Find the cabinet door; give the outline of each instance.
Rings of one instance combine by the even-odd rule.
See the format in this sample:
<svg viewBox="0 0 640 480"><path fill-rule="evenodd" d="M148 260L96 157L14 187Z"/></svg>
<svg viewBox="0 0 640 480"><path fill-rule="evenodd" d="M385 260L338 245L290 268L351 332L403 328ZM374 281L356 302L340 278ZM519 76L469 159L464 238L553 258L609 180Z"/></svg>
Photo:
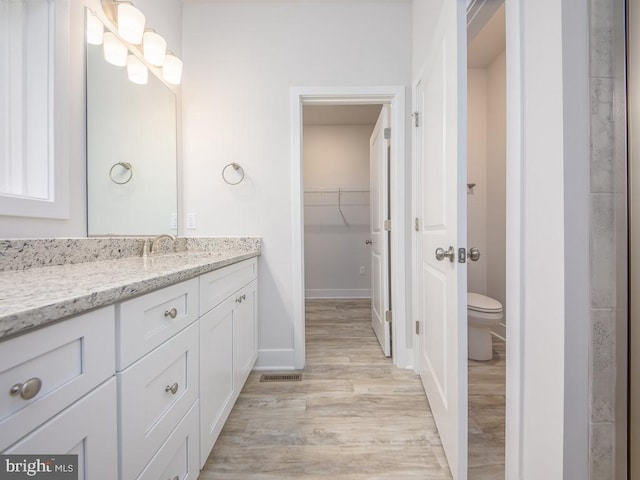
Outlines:
<svg viewBox="0 0 640 480"><path fill-rule="evenodd" d="M233 356L234 378L234 389L237 397L240 392L257 358L257 280L255 280L234 295L235 300L235 305L233 317Z"/></svg>
<svg viewBox="0 0 640 480"><path fill-rule="evenodd" d="M2 453L9 454L31 454L40 455L78 454L78 480L117 479L117 420L116 397L116 380L112 378L56 416L26 437Z"/></svg>
<svg viewBox="0 0 640 480"><path fill-rule="evenodd" d="M228 299L202 317L200 321L200 394L201 422L200 445L200 465L203 466L212 448L233 405L233 313L236 302L234 297Z"/></svg>

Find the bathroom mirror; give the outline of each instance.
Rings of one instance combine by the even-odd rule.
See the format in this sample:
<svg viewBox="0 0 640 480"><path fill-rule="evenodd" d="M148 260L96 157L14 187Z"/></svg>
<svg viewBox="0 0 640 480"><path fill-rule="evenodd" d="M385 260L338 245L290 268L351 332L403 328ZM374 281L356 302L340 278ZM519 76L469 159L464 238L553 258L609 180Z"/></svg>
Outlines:
<svg viewBox="0 0 640 480"><path fill-rule="evenodd" d="M128 79L127 68L115 66L105 61L102 45L87 44L86 66L87 94L87 172L88 236L123 235L157 235L163 233L177 234L176 97L151 71L146 85L135 84Z"/></svg>

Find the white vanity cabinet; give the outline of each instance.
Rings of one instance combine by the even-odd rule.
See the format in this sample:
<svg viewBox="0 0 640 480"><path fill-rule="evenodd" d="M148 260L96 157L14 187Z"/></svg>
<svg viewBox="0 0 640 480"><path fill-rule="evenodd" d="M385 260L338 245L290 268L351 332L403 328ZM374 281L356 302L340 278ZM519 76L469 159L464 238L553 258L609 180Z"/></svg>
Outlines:
<svg viewBox="0 0 640 480"><path fill-rule="evenodd" d="M5 341L0 347L0 384L5 391L0 397L0 451L7 454L79 454L80 478L114 478L117 473L117 431L115 369L115 340L114 307L110 306L81 315L34 332Z"/></svg>
<svg viewBox="0 0 640 480"><path fill-rule="evenodd" d="M223 426L257 358L257 259L251 259L202 276L200 282L200 303L201 309L200 334L200 467L204 465Z"/></svg>
<svg viewBox="0 0 640 480"><path fill-rule="evenodd" d="M0 452L10 454L78 454L79 479L150 480L161 479L196 480L257 358L257 259L252 258L108 306L84 313L0 343L0 387L6 390L0 397Z"/></svg>

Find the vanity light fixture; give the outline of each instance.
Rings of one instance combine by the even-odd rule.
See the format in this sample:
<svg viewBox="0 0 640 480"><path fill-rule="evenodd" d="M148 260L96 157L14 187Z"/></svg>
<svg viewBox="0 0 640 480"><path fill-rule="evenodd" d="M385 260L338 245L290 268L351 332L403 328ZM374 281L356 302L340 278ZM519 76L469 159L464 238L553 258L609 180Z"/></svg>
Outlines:
<svg viewBox="0 0 640 480"><path fill-rule="evenodd" d="M137 45L142 42L146 19L143 13L139 10L130 2L117 2L117 20L118 32L121 37L132 44Z"/></svg>
<svg viewBox="0 0 640 480"><path fill-rule="evenodd" d="M178 85L181 83L181 79L183 66L183 62L170 51L167 51L164 64L162 69L163 73L163 78L166 82L174 85Z"/></svg>
<svg viewBox="0 0 640 480"><path fill-rule="evenodd" d="M104 27L103 23L99 20L95 14L88 9L86 11L86 33L87 43L94 45L100 45L103 43Z"/></svg>
<svg viewBox="0 0 640 480"><path fill-rule="evenodd" d="M134 83L141 85L147 84L148 80L148 69L139 58L132 54L129 54L127 60L127 72L129 80Z"/></svg>
<svg viewBox="0 0 640 480"><path fill-rule="evenodd" d="M167 44L166 40L153 29L148 28L144 30L143 41L143 54L146 61L155 66L162 67L165 60Z"/></svg>
<svg viewBox="0 0 640 480"><path fill-rule="evenodd" d="M108 62L116 66L125 66L127 62L128 49L118 38L114 33L106 31L108 32L104 32L103 41L104 58Z"/></svg>

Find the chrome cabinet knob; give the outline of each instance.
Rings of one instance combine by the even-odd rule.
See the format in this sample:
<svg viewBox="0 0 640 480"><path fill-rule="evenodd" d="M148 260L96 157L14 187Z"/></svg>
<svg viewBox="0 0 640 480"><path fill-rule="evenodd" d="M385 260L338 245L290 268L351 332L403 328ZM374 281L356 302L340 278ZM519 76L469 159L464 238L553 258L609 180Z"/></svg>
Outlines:
<svg viewBox="0 0 640 480"><path fill-rule="evenodd" d="M177 382L173 384L166 386L165 391L165 392L169 393L170 391L174 396L178 390L179 386Z"/></svg>
<svg viewBox="0 0 640 480"><path fill-rule="evenodd" d="M42 386L42 382L40 378L35 377L30 379L23 383L18 383L12 386L10 390L10 395L15 396L20 395L21 398L27 400L34 398L40 391Z"/></svg>
<svg viewBox="0 0 640 480"><path fill-rule="evenodd" d="M168 310L164 312L164 316L167 317L171 317L169 318L175 319L178 313L176 308L172 308L171 310Z"/></svg>
<svg viewBox="0 0 640 480"><path fill-rule="evenodd" d="M445 259L443 258L448 258L450 262L454 262L455 256L455 248L451 245L447 251L446 251L442 248L437 248L435 252L435 256L438 261L441 261Z"/></svg>
<svg viewBox="0 0 640 480"><path fill-rule="evenodd" d="M372 245L373 241L370 239L369 239L365 241L365 244L370 245Z"/></svg>
<svg viewBox="0 0 640 480"><path fill-rule="evenodd" d="M471 261L478 261L481 255L479 249L475 247L473 247L469 250L468 257Z"/></svg>

